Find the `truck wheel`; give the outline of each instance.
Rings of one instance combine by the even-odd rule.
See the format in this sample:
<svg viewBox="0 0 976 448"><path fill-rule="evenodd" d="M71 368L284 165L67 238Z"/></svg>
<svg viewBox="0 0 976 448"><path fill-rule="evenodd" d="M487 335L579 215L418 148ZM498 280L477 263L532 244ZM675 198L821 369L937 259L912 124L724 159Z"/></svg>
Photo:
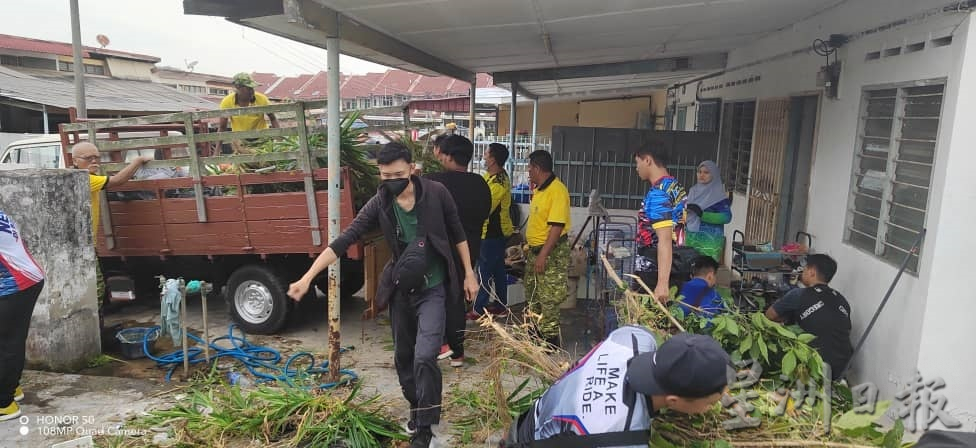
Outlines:
<svg viewBox="0 0 976 448"><path fill-rule="evenodd" d="M351 269L347 270L343 269L341 273L340 281L341 299L346 299L351 297L362 289L365 279L362 270ZM316 280L315 285L323 294L328 295L328 280L327 273L324 273Z"/></svg>
<svg viewBox="0 0 976 448"><path fill-rule="evenodd" d="M245 333L254 334L274 334L285 324L290 306L290 301L286 294L286 285L271 268L261 265L246 265L234 271L228 280L226 291L227 299L233 319Z"/></svg>

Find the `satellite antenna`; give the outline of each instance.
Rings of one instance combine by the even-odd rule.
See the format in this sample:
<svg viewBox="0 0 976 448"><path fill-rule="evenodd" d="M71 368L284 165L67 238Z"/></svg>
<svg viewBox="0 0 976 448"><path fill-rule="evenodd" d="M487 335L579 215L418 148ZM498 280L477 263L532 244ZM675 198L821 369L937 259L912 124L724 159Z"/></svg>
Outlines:
<svg viewBox="0 0 976 448"><path fill-rule="evenodd" d="M189 72L193 72L195 67L198 63L200 61L194 60L196 61L189 62L185 59L185 64L187 69Z"/></svg>
<svg viewBox="0 0 976 448"><path fill-rule="evenodd" d="M109 38L106 35L102 34L98 34L96 37L97 42L101 45L102 49L108 46L110 42Z"/></svg>

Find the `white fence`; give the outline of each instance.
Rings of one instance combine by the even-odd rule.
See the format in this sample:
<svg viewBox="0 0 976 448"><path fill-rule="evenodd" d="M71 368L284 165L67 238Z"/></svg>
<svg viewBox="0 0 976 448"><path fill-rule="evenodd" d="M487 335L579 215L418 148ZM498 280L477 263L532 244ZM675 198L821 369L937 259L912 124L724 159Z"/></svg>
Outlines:
<svg viewBox="0 0 976 448"><path fill-rule="evenodd" d="M514 151L509 136L485 136L474 141L474 154L470 169L480 174L485 172L483 161L484 155L491 143L500 143L506 145L509 149L508 171L513 185L528 184L528 176L527 172L528 156L531 152L540 149L551 152L551 137L542 135L536 135L533 142L532 136L524 135L515 136Z"/></svg>

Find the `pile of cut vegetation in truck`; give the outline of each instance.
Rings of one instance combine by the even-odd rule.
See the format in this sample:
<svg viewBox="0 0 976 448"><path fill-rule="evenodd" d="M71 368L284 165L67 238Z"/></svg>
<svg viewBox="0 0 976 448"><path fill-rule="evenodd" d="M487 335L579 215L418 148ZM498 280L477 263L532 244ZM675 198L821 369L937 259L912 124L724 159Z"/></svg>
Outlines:
<svg viewBox="0 0 976 448"><path fill-rule="evenodd" d="M355 201L359 207L374 194L378 185L378 170L368 151L369 145L365 144L365 134L353 126L360 117L358 113L354 112L344 116L340 123L340 165L349 170ZM263 173L300 170L297 160L285 160L283 161L212 165L206 167L207 173L213 175L226 174ZM238 145L240 153L251 154L261 154L287 152L297 152L301 150L301 143L298 136L258 138L251 142L243 141ZM249 193L272 193L302 191L304 187L301 182L250 186ZM327 131L308 134L308 146L310 151L326 151L328 143ZM319 167L324 168L328 166L328 156L320 156L315 159ZM325 183L317 183L316 189L327 189Z"/></svg>

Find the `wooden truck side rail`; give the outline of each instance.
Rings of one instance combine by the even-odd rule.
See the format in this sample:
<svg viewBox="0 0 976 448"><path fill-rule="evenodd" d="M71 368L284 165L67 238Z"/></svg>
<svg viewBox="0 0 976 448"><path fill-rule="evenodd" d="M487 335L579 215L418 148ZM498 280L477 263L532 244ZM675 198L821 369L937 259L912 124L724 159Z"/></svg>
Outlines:
<svg viewBox="0 0 976 448"><path fill-rule="evenodd" d="M204 255L266 255L322 252L329 237L323 224L328 218L327 191L316 191L314 183L328 180L327 170L318 167L317 158L326 156L326 151L311 151L308 144L308 134L324 128L307 126L306 111L325 107L325 101L306 103L301 102L258 107L156 115L108 120L94 120L60 125L65 162L71 166L70 147L85 135L103 152L111 153L114 163L102 164L102 172L115 172L124 167L124 151L154 148L162 150L166 160L149 161L148 168L189 166L189 176L151 180L133 180L110 191L148 193L152 199L107 201L103 196L98 254L102 257ZM209 154L209 142L296 135L301 146L298 151L204 157L199 153ZM247 114L294 114L296 127L237 132L208 132L203 120ZM295 160L299 170L267 173L205 175L206 165L256 163ZM349 172L344 168L341 181L341 226L346 227L355 215ZM266 189L287 183L302 184L301 191L261 193L250 193L249 187L262 186ZM119 138L120 133L159 130L159 137ZM173 148L190 148L187 158L170 158ZM350 258L359 259L362 254L361 244L349 249ZM176 191L190 191L190 197L175 197ZM180 131L183 135L168 135L173 131ZM106 134L110 136L109 140L97 138Z"/></svg>

